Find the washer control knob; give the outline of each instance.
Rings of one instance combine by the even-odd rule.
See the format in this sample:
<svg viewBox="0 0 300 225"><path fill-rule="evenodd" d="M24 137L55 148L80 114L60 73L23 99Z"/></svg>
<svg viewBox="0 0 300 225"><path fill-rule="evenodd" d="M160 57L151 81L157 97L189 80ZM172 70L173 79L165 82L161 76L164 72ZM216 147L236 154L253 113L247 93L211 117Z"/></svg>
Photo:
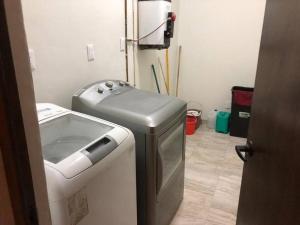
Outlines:
<svg viewBox="0 0 300 225"><path fill-rule="evenodd" d="M112 81L108 81L105 83L106 87L107 87L111 89L113 86L113 82Z"/></svg>
<svg viewBox="0 0 300 225"><path fill-rule="evenodd" d="M99 88L97 89L99 90L97 90L99 94L103 94L104 90L105 89Z"/></svg>

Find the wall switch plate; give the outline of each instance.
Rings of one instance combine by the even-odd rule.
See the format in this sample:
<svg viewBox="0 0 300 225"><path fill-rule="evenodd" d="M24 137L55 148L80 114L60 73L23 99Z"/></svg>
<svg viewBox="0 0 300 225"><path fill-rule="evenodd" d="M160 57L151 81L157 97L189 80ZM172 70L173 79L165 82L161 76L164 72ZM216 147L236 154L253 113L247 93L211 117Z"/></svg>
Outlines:
<svg viewBox="0 0 300 225"><path fill-rule="evenodd" d="M124 52L126 47L126 38L125 37L121 37L120 40L120 52Z"/></svg>
<svg viewBox="0 0 300 225"><path fill-rule="evenodd" d="M87 47L87 58L89 62L90 62L95 60L95 52L94 45L92 44L88 44Z"/></svg>
<svg viewBox="0 0 300 225"><path fill-rule="evenodd" d="M35 53L33 49L29 49L29 58L32 72L36 70L36 64Z"/></svg>

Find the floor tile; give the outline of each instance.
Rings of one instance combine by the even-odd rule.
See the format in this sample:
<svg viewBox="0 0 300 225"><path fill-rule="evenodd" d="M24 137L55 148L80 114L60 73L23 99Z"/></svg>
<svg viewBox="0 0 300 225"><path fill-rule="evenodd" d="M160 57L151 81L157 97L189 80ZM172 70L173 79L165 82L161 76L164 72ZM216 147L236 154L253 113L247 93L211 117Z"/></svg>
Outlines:
<svg viewBox="0 0 300 225"><path fill-rule="evenodd" d="M171 225L235 225L242 174L243 164L236 154L234 149L235 145L240 145L245 144L246 140L242 138L231 137L229 135L217 133L203 125L193 136L187 136L186 155L185 190L184 199Z"/></svg>

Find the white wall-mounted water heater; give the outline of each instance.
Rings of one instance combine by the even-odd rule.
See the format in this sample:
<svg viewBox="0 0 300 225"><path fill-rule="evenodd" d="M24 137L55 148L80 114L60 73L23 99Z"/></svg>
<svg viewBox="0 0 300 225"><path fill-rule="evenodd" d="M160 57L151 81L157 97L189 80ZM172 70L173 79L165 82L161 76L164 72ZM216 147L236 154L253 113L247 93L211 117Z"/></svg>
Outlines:
<svg viewBox="0 0 300 225"><path fill-rule="evenodd" d="M138 0L139 28L139 39L138 37L139 45L140 49L164 49L169 48L170 44L170 39L173 37L174 23L176 16L171 10L171 0Z"/></svg>

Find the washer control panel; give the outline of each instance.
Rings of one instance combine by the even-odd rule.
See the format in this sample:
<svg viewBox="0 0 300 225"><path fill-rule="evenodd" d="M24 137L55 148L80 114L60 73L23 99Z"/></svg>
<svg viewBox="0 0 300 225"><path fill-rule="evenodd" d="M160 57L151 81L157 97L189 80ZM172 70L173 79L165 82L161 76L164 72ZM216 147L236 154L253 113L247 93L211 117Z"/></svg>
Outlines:
<svg viewBox="0 0 300 225"><path fill-rule="evenodd" d="M37 108L38 120L41 121L48 118L52 117L68 112L69 110L63 108L53 104L47 103L37 103L36 106Z"/></svg>

